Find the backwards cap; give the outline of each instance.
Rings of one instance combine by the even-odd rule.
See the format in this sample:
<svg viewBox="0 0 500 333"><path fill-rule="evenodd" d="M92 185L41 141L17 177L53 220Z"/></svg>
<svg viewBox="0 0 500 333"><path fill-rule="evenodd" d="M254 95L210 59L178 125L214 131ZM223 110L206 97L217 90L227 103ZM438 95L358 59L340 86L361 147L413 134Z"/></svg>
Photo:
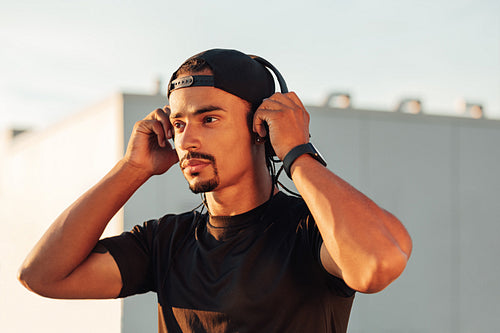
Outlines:
<svg viewBox="0 0 500 333"><path fill-rule="evenodd" d="M179 69L173 74L168 86L167 97L174 90L187 87L198 86L211 86L218 88L241 98L249 102L254 105L260 104L264 98L271 96L275 91L274 79L266 67L250 56L236 50L220 49L212 49L200 53L190 58L185 62L197 58L202 59L208 64L214 75L196 75L184 76L174 79Z"/></svg>

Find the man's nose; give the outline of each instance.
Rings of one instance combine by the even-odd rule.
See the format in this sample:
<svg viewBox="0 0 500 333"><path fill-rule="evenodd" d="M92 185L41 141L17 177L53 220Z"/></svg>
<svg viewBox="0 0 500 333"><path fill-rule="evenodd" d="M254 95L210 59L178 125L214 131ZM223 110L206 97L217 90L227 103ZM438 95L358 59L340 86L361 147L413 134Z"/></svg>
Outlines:
<svg viewBox="0 0 500 333"><path fill-rule="evenodd" d="M189 150L196 149L200 147L199 132L195 130L194 125L186 124L182 132L175 135L175 140L176 146L183 150Z"/></svg>

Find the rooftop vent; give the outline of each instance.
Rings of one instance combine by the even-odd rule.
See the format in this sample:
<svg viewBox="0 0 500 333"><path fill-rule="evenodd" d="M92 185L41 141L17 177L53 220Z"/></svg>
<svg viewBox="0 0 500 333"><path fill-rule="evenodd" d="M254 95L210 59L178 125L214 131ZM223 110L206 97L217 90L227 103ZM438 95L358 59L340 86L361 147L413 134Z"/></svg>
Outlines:
<svg viewBox="0 0 500 333"><path fill-rule="evenodd" d="M344 109L351 108L351 98L350 94L343 92L331 92L325 99L321 106L326 107L331 107Z"/></svg>
<svg viewBox="0 0 500 333"><path fill-rule="evenodd" d="M456 106L458 113L467 117L478 119L484 118L484 109L482 104L469 102L464 99L460 99L462 100L457 101Z"/></svg>
<svg viewBox="0 0 500 333"><path fill-rule="evenodd" d="M405 98L400 100L400 101L396 107L396 112L406 113L413 114L418 114L422 113L422 104L420 100L419 99L411 98Z"/></svg>

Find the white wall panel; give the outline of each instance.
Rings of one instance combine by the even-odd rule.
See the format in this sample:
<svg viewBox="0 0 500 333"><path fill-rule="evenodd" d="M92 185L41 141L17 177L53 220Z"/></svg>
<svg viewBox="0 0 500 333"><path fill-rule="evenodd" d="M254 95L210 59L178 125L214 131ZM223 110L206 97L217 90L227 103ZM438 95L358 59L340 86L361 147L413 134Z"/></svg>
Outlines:
<svg viewBox="0 0 500 333"><path fill-rule="evenodd" d="M121 302L116 300L106 301L65 301L42 298L24 289L16 279L17 271L23 259L56 217L70 204L86 190L99 180L116 162L122 145L121 97L118 95L65 120L41 132L27 133L10 142L3 142L4 149L1 157L0 192L0 224L3 230L0 234L0 249L3 254L0 258L0 332L120 332ZM118 233L122 228L122 217L120 212L112 221L106 231L108 235Z"/></svg>

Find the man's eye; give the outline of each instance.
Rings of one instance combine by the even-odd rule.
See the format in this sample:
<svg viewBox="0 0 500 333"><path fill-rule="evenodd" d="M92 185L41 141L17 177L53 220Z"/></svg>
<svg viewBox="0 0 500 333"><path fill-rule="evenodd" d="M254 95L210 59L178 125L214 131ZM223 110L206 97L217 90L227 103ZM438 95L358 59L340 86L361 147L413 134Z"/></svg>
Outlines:
<svg viewBox="0 0 500 333"><path fill-rule="evenodd" d="M212 123L218 120L217 119L217 118L209 116L204 118L205 123Z"/></svg>
<svg viewBox="0 0 500 333"><path fill-rule="evenodd" d="M184 125L183 123L179 122L174 122L172 125L173 127L177 129L181 129Z"/></svg>

